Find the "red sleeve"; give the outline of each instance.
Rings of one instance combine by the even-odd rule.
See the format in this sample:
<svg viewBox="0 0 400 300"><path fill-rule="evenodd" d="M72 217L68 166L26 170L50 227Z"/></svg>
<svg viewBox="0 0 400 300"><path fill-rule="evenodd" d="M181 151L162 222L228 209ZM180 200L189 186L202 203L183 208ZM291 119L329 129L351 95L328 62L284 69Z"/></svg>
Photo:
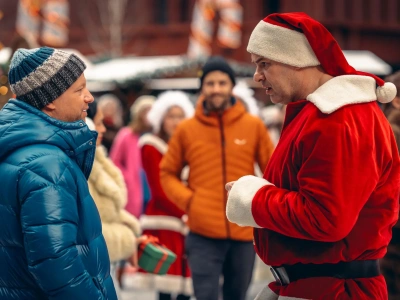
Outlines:
<svg viewBox="0 0 400 300"><path fill-rule="evenodd" d="M156 201L165 211L168 214L172 216L181 217L184 213L174 204L168 199L163 190L161 186L160 179L160 163L163 157L161 153L154 147L150 145L146 145L142 147L142 164L147 176L151 191L152 201Z"/></svg>
<svg viewBox="0 0 400 300"><path fill-rule="evenodd" d="M379 151L388 148L384 145L380 146L375 144L373 131L365 124L355 124L354 120L342 118L339 120L335 118L326 118L323 123L316 120L311 128L305 128L301 138L294 146L295 150L292 156L299 167L297 178L299 185L298 191L291 191L279 188L272 185L265 186L258 191L253 199L251 209L255 221L260 227L269 229L290 237L325 242L334 242L345 238L350 232L354 226L361 210L378 184L384 164L383 154Z"/></svg>

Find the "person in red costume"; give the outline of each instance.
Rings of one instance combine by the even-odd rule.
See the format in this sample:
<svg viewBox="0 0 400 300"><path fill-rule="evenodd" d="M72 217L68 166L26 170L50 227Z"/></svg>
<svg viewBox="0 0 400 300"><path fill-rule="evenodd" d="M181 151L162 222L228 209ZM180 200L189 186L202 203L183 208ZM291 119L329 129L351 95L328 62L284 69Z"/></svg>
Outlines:
<svg viewBox="0 0 400 300"><path fill-rule="evenodd" d="M185 236L188 231L186 224L186 214L167 198L161 186L160 179L160 163L168 148L168 142L175 130L178 124L183 120L190 117L194 114L194 108L187 95L180 91L167 91L160 94L148 113L147 117L153 129L153 133L148 133L141 136L138 143L141 149L143 167L146 173L150 187L151 193L151 198L145 211L140 220L143 231L143 233L157 237L161 243L177 255L177 258L169 269L167 274L162 276L141 272L136 275L137 285L141 287L147 287L159 291L159 300L172 300L172 293L177 295L177 300L189 300L192 293L190 272L184 250L184 246ZM188 170L185 168L181 175L182 181L187 180Z"/></svg>
<svg viewBox="0 0 400 300"><path fill-rule="evenodd" d="M378 260L384 256L392 236L391 229L398 219L399 203L400 161L394 135L376 100L383 103L390 102L396 95L396 87L371 74L357 71L349 65L336 41L324 26L304 13L270 14L256 26L251 35L247 49L256 67L254 80L262 84L273 103L288 104L281 138L262 178L246 176L227 184L228 195L227 218L236 224L254 227L254 242L256 251L263 261L272 267L271 271L276 279L263 289L256 299L383 299L388 298L384 277L380 274Z"/></svg>

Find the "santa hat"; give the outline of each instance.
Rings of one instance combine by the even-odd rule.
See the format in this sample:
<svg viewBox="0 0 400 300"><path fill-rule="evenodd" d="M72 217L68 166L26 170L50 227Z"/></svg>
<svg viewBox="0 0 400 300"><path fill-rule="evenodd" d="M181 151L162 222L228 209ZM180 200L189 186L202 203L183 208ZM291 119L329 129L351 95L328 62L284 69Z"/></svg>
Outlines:
<svg viewBox="0 0 400 300"><path fill-rule="evenodd" d="M166 113L171 107L176 106L180 107L184 112L186 118L192 117L194 114L194 108L188 96L184 92L178 91L167 91L160 94L155 101L147 115L147 118L153 127L153 133L159 133Z"/></svg>
<svg viewBox="0 0 400 300"><path fill-rule="evenodd" d="M389 82L385 83L382 79L372 74L358 71L349 65L340 47L334 38L330 33L323 25L304 13L297 12L295 13L278 13L269 15L257 24L251 35L247 49L248 52L288 65L298 67L308 67L321 65L325 72L332 76L349 75L358 75L369 76L373 78L378 86L376 92L377 100L382 103L386 103L392 101L396 95L396 89L395 85Z"/></svg>

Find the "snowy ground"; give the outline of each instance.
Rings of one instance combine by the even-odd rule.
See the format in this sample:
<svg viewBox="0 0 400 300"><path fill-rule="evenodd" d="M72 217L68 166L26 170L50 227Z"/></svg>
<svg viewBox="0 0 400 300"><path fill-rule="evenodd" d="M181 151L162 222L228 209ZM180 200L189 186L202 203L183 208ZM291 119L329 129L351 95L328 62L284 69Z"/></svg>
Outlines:
<svg viewBox="0 0 400 300"><path fill-rule="evenodd" d="M247 300L253 300L260 290L269 282L273 280L273 279L268 267L263 264L259 259L257 259L255 268L253 276L253 281L248 292ZM122 298L119 300L158 300L157 293L154 291L142 290L138 290L128 287L122 291ZM194 300L195 298L191 298Z"/></svg>

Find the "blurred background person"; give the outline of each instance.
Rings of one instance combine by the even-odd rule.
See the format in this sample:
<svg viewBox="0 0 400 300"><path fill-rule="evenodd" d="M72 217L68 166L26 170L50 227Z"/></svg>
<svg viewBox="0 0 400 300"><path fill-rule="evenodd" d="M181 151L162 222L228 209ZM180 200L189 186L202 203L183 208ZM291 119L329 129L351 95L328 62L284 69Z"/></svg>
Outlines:
<svg viewBox="0 0 400 300"><path fill-rule="evenodd" d="M125 183L121 172L106 155L105 148L101 144L106 129L103 123L103 115L102 111L98 109L96 100L89 104L89 109L87 112L86 122L90 129L98 132L95 156L93 167L88 182L90 193L94 200L98 209L102 223L102 230L107 246L111 263L111 268L110 272L118 295L120 294L118 282L116 280L116 267L118 262L122 260L128 259L133 265L137 266L137 238L140 234L140 226L138 220L124 209L127 202L127 193Z"/></svg>
<svg viewBox="0 0 400 300"><path fill-rule="evenodd" d="M241 81L237 83L234 87L232 92L234 96L237 96L239 100L243 103L245 107L247 112L254 116L259 117L260 117L260 110L255 97L254 99L254 92L246 83Z"/></svg>
<svg viewBox="0 0 400 300"><path fill-rule="evenodd" d="M147 132L151 131L151 126L147 119L147 113L155 101L155 97L150 95L144 95L137 98L130 108L130 122L128 126L120 129L113 142L110 152L110 157L118 168L121 170L126 184L128 195L128 201L126 206L126 210L137 218L143 213L145 205L150 200L150 191L146 175L142 167L142 162L140 150L138 146L138 141L141 135ZM122 279L125 273L134 273L138 270L122 262L118 272L118 280L122 286Z"/></svg>
<svg viewBox="0 0 400 300"><path fill-rule="evenodd" d="M161 183L165 193L181 210L187 212L190 231L186 239L186 250L191 271L195 296L197 300L219 300L220 276L224 277L223 300L244 300L251 281L255 257L255 253L252 241L253 228L247 227L240 227L228 221L225 214L227 199L224 184L242 176L254 173L254 163L259 164L261 171L266 167L274 148L267 131L261 120L249 114L242 103L235 98L232 93L235 85L235 75L230 65L221 56L211 56L203 67L200 79L200 96L196 106L195 116L183 122L176 130L169 143L169 148L161 163L160 169ZM191 168L188 185L183 184L179 176L185 163Z"/></svg>
<svg viewBox="0 0 400 300"><path fill-rule="evenodd" d="M381 268L386 280L390 300L400 299L400 225L398 221L397 223L392 229L392 239L388 247L387 254L381 261ZM390 124L394 133L398 148L400 153L399 145L400 147L400 71L399 71L385 78L385 81L391 82L395 84L397 89L397 95L391 102L382 105L382 109Z"/></svg>
<svg viewBox="0 0 400 300"><path fill-rule="evenodd" d="M104 124L107 129L103 137L102 143L107 150L108 153L118 132L123 125L123 109L120 100L113 94L104 94L98 98L98 109L101 110L104 116Z"/></svg>
<svg viewBox="0 0 400 300"><path fill-rule="evenodd" d="M127 211L137 217L141 215L143 211L144 204L149 196L147 179L142 167L142 162L140 150L138 146L138 141L141 135L151 131L151 126L147 119L147 114L155 101L155 97L149 95L145 95L138 98L133 104L130 109L131 122L128 126L121 129L120 130L115 138L113 145L110 151L110 157L118 168L122 171L128 191L128 202L126 207ZM144 196L146 193L146 200Z"/></svg>
<svg viewBox="0 0 400 300"><path fill-rule="evenodd" d="M286 106L282 105L278 105L272 104L274 105L270 105L263 107L260 111L260 116L268 130L271 138L275 146L278 144L280 137L283 125L285 114Z"/></svg>
<svg viewBox="0 0 400 300"><path fill-rule="evenodd" d="M178 91L168 91L159 95L157 99L148 114L148 118L153 128L153 133L149 133L142 136L139 141L141 149L143 166L150 184L152 198L149 203L145 213L140 220L144 233L158 237L159 241L176 254L177 258L170 268L166 275L159 276L142 272L138 281L141 287L147 287L155 289L159 292L159 300L168 300L172 299L171 294L177 294L177 300L189 300L191 292L191 286L190 273L184 252L184 242L187 229L184 218L184 212L168 199L161 186L160 179L160 163L162 158L166 152L168 147L168 142L179 123L186 118L191 117L194 113L194 108L188 97L185 93ZM182 177L188 176L182 172Z"/></svg>

